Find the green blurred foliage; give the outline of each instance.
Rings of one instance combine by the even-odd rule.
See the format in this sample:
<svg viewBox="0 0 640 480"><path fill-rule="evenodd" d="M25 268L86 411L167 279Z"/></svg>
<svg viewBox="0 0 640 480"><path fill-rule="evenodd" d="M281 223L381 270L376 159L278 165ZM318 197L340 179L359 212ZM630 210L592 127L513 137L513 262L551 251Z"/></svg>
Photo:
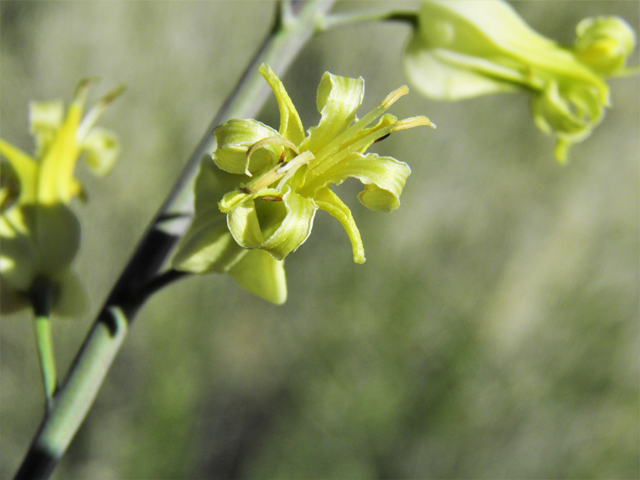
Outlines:
<svg viewBox="0 0 640 480"><path fill-rule="evenodd" d="M157 294L142 310L89 416L53 478L608 478L639 478L638 348L639 234L639 88L638 77L611 81L613 108L589 139L573 148L568 166L560 166L552 158L552 141L533 126L525 95L500 95L451 104L431 102L414 93L393 106L398 117L426 114L438 125L438 130L417 129L394 135L378 145L377 152L404 160L413 168L398 211L388 215L371 213L357 203L357 182L341 185L361 230L368 260L363 266L353 264L348 239L338 222L320 212L309 241L287 259L289 301L282 307L271 306L239 289L227 276L188 278ZM102 1L1 1L0 137L29 150L27 107L29 99L70 98L79 78L98 75L103 80L92 90L94 98L123 82L129 88L100 121L120 134L125 152L106 181L79 174L90 196L87 206L77 205L84 231L77 267L92 297L92 309L83 319L58 321L53 325L60 371L65 372L107 293L183 165L270 26L274 2L230 1ZM320 34L301 54L283 80L307 127L317 123L315 91L323 71L367 79L363 112L404 82L399 56L409 31L401 24L363 24ZM44 402L29 316L17 315L1 319L0 477L7 478L16 470L40 421ZM638 1L525 2L513 4L534 28L563 42L571 42L576 22L589 15L618 14L639 31ZM271 98L260 119L277 127L277 107ZM337 9L381 8L382 2L344 2Z"/></svg>

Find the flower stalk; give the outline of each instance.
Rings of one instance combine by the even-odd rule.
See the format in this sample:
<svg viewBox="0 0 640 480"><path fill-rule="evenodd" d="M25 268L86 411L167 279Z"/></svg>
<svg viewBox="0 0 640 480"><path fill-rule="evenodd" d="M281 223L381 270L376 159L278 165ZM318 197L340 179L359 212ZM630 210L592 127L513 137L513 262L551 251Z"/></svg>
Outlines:
<svg viewBox="0 0 640 480"><path fill-rule="evenodd" d="M37 348L46 401L46 413L50 412L53 406L53 401L57 386L57 378L50 317L49 313L52 296L51 287L49 283L43 280L39 279L33 287L33 297L32 301L35 316L34 327Z"/></svg>
<svg viewBox="0 0 640 480"><path fill-rule="evenodd" d="M40 315L35 318L35 326L36 342L44 386L48 412L51 408L57 384L56 368L53 347L51 325L50 319L48 315Z"/></svg>

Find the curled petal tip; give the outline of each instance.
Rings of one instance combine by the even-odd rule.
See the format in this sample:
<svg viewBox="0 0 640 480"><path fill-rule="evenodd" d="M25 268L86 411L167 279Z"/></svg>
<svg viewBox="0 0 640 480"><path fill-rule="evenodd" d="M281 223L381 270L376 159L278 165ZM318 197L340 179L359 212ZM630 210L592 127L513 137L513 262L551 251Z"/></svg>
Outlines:
<svg viewBox="0 0 640 480"><path fill-rule="evenodd" d="M245 174L251 177L253 175L249 170L249 164L251 155L258 149L266 147L270 145L281 145L290 150L296 155L300 153L298 149L295 144L283 137L279 136L272 136L263 139L255 143L249 147L246 153ZM281 162L284 158L284 151L281 160Z"/></svg>

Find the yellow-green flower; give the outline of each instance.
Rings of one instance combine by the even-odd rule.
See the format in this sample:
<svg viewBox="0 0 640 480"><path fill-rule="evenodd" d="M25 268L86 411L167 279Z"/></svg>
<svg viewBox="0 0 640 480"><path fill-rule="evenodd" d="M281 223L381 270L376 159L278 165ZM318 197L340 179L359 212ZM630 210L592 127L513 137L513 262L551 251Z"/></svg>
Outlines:
<svg viewBox="0 0 640 480"><path fill-rule="evenodd" d="M566 160L568 148L574 143L584 140L602 119L605 107L610 107L608 87L604 80L606 76L631 74L637 71L625 68L624 63L635 47L635 33L625 21L616 17L587 18L578 24L576 41L573 47L563 47L539 34L529 27L507 3L499 0L428 0L422 3L418 16L418 26L405 52L404 63L407 76L420 92L429 97L442 100L458 100L485 94L525 90L532 94L531 106L535 123L542 130L556 137L555 157L562 162Z"/></svg>
<svg viewBox="0 0 640 480"><path fill-rule="evenodd" d="M109 102L118 95L121 89L114 91L105 97L82 118L83 108L87 97L89 81L84 81L78 86L75 96L65 115L63 102L59 101L32 103L30 109L30 128L36 144L35 158L30 156L0 138L0 154L4 157L0 187L0 282L1 292L0 311L7 313L30 306L35 285L45 285L51 293L51 311L65 315L72 315L82 311L86 303L85 292L71 264L79 248L80 224L68 205L75 196L85 197L82 189L74 175L76 163L82 154L93 171L100 175L108 173L119 153L119 142L112 132L93 126Z"/></svg>
<svg viewBox="0 0 640 480"><path fill-rule="evenodd" d="M354 262L363 263L365 259L361 237L349 209L329 187L354 176L365 185L358 197L361 203L373 211L391 212L399 206L399 198L410 171L408 165L395 159L365 152L371 144L395 131L432 123L424 116L401 120L384 112L398 99L409 91L404 86L392 93L377 107L358 120L355 115L364 95L364 80L333 75L327 72L322 76L317 95L317 107L322 120L306 134L297 112L281 82L267 65L262 65L260 71L275 93L281 116L279 131L254 120L231 120L215 129L217 146L212 159L203 159L195 188L195 218L179 246L173 264L175 268L196 273L227 272L245 289L274 303L283 303L286 298L286 285L282 260L305 241L310 233L316 209L326 210L343 225L352 243Z"/></svg>

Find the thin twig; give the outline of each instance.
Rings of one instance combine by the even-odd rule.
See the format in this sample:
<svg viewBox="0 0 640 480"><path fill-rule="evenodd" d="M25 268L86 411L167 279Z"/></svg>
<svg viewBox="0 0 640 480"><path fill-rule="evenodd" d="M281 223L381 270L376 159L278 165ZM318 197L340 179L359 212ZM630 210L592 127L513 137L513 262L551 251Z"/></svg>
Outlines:
<svg viewBox="0 0 640 480"><path fill-rule="evenodd" d="M405 23L413 28L417 28L418 24L418 13L414 10L397 10L391 1L385 10L371 12L369 11L350 13L333 14L323 17L319 23L318 28L323 31L339 27L348 26L359 23L364 23L378 21L393 21Z"/></svg>

